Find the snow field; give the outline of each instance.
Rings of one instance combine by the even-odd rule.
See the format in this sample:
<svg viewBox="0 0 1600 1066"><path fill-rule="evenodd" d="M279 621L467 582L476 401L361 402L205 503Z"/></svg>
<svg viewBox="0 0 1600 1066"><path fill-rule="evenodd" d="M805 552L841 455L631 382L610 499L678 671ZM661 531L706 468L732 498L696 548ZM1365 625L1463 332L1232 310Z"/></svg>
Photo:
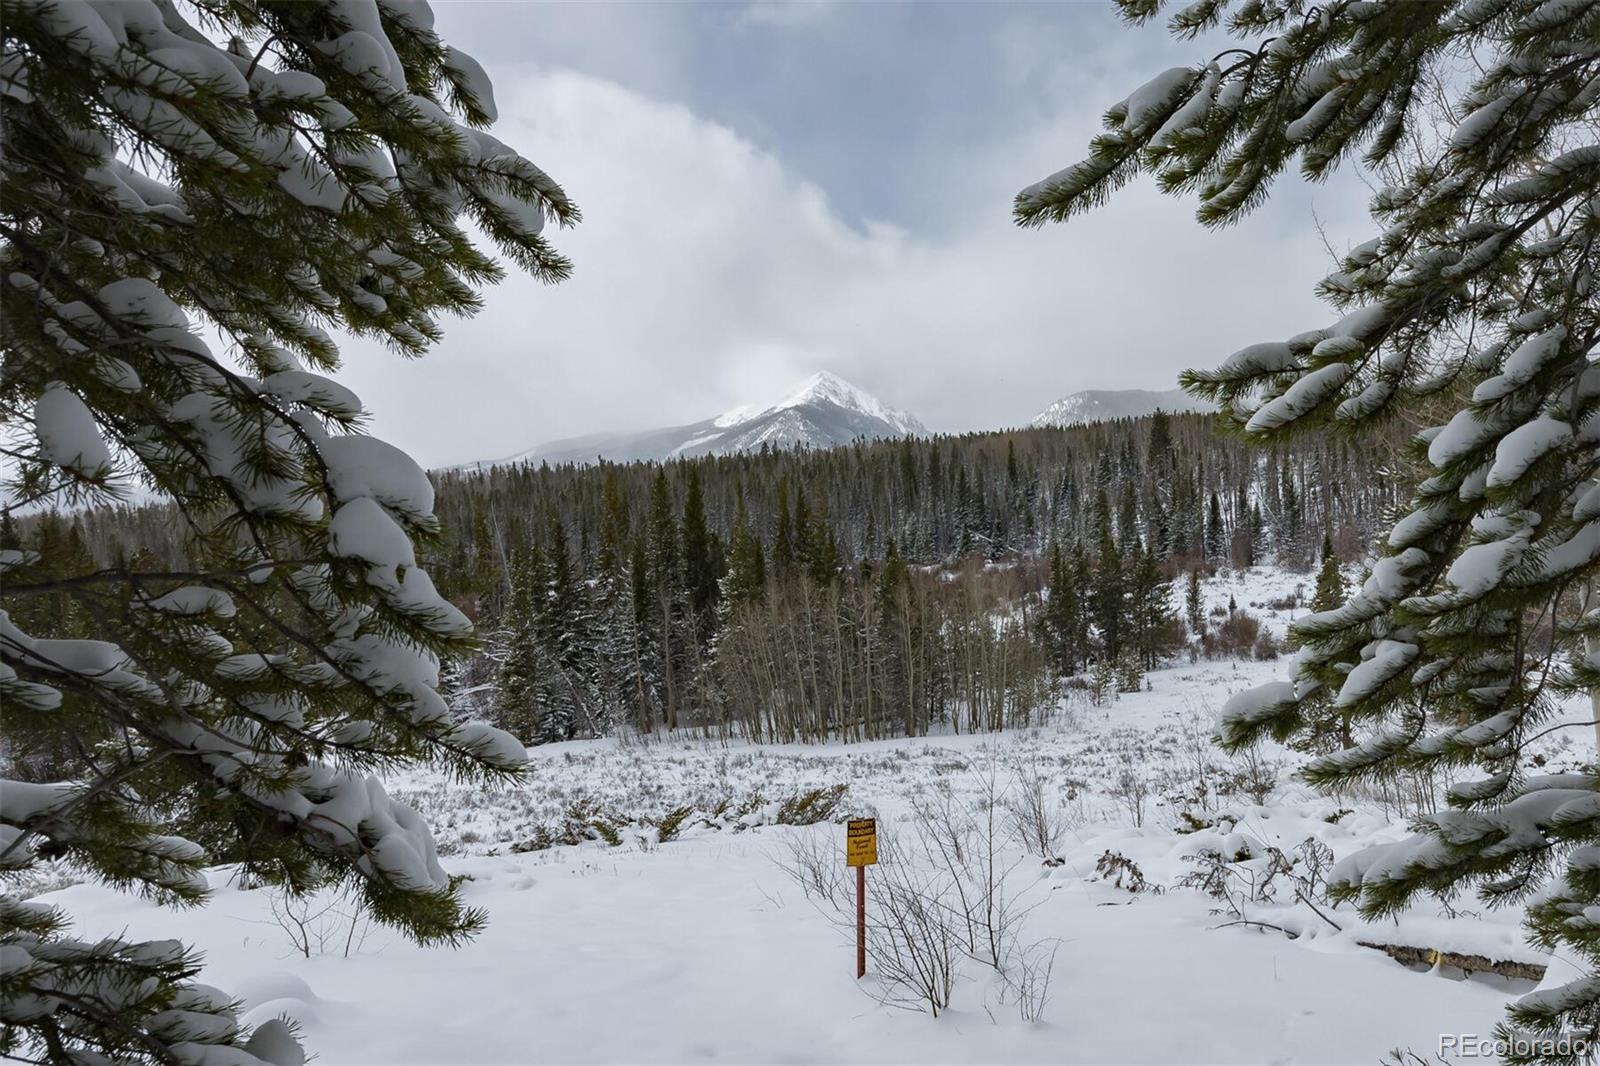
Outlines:
<svg viewBox="0 0 1600 1066"><path fill-rule="evenodd" d="M1018 733L927 737L849 745L763 746L682 737L589 741L534 748L527 782L481 791L420 771L386 781L391 796L418 809L432 826L446 873L467 876L466 901L490 912L488 930L461 950L419 948L327 898L300 907L302 951L279 918L285 904L265 889L242 890L226 866L208 872L217 895L206 909L176 912L96 886L78 885L44 896L76 915L83 935L179 936L207 953L202 979L245 998L250 1022L290 1015L322 1063L704 1062L1377 1062L1396 1046L1435 1056L1441 1034L1489 1034L1507 1002L1533 982L1449 969L1413 970L1358 942L1405 944L1565 969L1524 945L1516 911L1486 912L1472 899L1417 905L1393 923L1364 923L1346 907L1315 913L1279 878L1274 896L1253 901L1232 888L1251 924L1193 884L1214 852L1242 877L1261 878L1274 847L1290 858L1308 837L1339 858L1407 835L1403 796L1318 796L1288 777L1299 756L1282 750L1229 759L1208 744L1215 713L1232 693L1279 675L1285 664L1200 660L1151 673L1148 689L1099 708L1070 697L1050 726ZM1001 890L1017 911L1016 947L1054 956L1041 1022L1026 1020L1016 984L976 957L959 956L950 1004L934 1018L869 955L867 980L856 982L850 927L786 873L802 854L832 855L843 878L843 818L876 815L885 844L918 871L919 808L979 812L993 795ZM1205 583L1208 607L1234 599L1281 636L1297 575L1256 572ZM1063 833L1050 862L1025 843L1006 808L1035 779ZM576 809L609 817L616 838L519 850ZM849 786L831 820L806 826L776 825L783 799L840 784ZM1552 771L1593 757L1587 729L1547 738ZM1131 893L1127 878L1096 871L1108 853L1132 863L1152 889ZM869 909L879 917L892 870L869 870ZM673 840L658 840L664 815L691 807Z"/></svg>

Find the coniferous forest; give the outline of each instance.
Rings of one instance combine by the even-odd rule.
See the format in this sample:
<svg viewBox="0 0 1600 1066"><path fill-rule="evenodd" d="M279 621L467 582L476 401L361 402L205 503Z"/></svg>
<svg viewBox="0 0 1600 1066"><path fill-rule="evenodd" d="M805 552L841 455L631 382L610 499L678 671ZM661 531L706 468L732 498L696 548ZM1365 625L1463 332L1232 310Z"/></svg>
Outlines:
<svg viewBox="0 0 1600 1066"><path fill-rule="evenodd" d="M778 450L659 463L491 467L434 473L441 532L419 557L442 593L477 623L479 644L443 663L446 696L458 714L481 716L535 743L635 730L694 728L767 740L867 739L929 732L996 730L1037 721L1076 674L1094 695L1139 687L1143 673L1205 635L1206 619L1184 611L1174 586L1195 571L1266 563L1309 571L1329 556L1355 560L1410 487L1399 435L1374 441L1333 436L1296 440L1266 452L1219 432L1211 415L1157 415L1075 427L876 441L826 451ZM98 509L22 520L5 536L69 567L112 566L138 555L177 574L193 566L164 507ZM33 610L71 613L65 593ZM91 637L95 622L83 616L75 630Z"/></svg>

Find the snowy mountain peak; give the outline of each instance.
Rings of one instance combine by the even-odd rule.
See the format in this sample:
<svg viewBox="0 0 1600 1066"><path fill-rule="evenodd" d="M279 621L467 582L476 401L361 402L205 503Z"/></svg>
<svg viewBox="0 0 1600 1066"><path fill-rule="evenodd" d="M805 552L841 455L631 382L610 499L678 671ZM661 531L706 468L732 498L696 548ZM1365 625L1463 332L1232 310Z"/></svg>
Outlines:
<svg viewBox="0 0 1600 1066"><path fill-rule="evenodd" d="M1067 395L1049 405L1032 420L1031 425L1038 427L1062 427L1121 418L1140 417L1154 413L1158 409L1173 413L1214 410L1212 406L1189 395L1182 389L1158 391L1133 389L1129 390L1084 390Z"/></svg>
<svg viewBox="0 0 1600 1066"><path fill-rule="evenodd" d="M614 461L659 460L760 450L763 446L829 448L855 440L923 435L929 430L914 416L890 407L871 394L828 371L818 371L773 404L743 404L710 419L688 425L635 432L596 435L547 443L499 462L535 461L588 463L600 456Z"/></svg>
<svg viewBox="0 0 1600 1066"><path fill-rule="evenodd" d="M887 406L874 396L829 371L823 370L814 374L799 385L786 397L760 413L765 414L808 405L830 405L893 425L903 434L919 434L927 432L926 427L915 417Z"/></svg>

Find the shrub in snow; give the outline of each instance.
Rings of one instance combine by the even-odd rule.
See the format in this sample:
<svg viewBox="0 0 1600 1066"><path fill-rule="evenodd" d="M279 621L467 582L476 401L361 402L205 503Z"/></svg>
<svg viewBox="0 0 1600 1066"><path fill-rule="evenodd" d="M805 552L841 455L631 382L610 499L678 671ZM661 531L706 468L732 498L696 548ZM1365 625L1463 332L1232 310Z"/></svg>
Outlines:
<svg viewBox="0 0 1600 1066"><path fill-rule="evenodd" d="M1009 1001L1026 1021L1040 1021L1046 1008L1057 943L1023 939L1027 917L1041 901L1035 893L1041 883L1004 844L1011 819L1006 799L1020 779L1004 780L992 760L976 772L977 791L970 804L945 789L930 789L913 802L910 820L897 830L880 821L877 865L871 868L866 934L874 991L886 1003L937 1015L947 1008L967 962L987 970L1002 1002ZM823 914L853 936L856 921L854 876L838 861L837 844L815 834L785 836L779 864Z"/></svg>
<svg viewBox="0 0 1600 1066"><path fill-rule="evenodd" d="M1259 618L1242 609L1224 613L1223 619L1216 629L1202 634L1201 647L1208 658L1249 658L1254 655L1259 658L1270 658L1276 656L1276 648L1271 643L1270 634L1262 628ZM1264 646L1260 642L1264 635L1269 642ZM1265 651L1270 654L1260 655L1257 651Z"/></svg>
<svg viewBox="0 0 1600 1066"><path fill-rule="evenodd" d="M1314 180L1355 150L1388 181L1371 203L1381 234L1347 254L1318 290L1343 316L1322 327L1243 349L1212 370L1188 372L1184 385L1221 405L1225 421L1263 443L1326 427L1360 433L1381 416L1442 417L1415 437L1415 455L1426 476L1361 588L1343 595L1330 574L1319 582L1320 609L1292 627L1301 651L1289 680L1239 696L1225 709L1223 740L1238 748L1269 732L1281 740L1321 729L1349 742L1309 763L1307 777L1328 786L1443 769L1460 778L1446 793L1452 810L1423 817L1412 840L1340 865L1331 887L1375 916L1397 910L1416 894L1478 885L1490 900L1529 900L1528 926L1539 945L1568 952L1588 973L1527 995L1512 1007L1505 1032L1600 1037L1600 788L1594 768L1555 777L1531 774L1523 753L1560 696L1588 691L1600 714L1600 613L1592 599L1600 567L1600 305L1592 288L1600 256L1600 154L1592 122L1600 95L1600 6L1588 0L1460 0L1423 4L1199 1L1174 11L1169 25L1181 37L1225 27L1244 44L1207 62L1166 72L1111 109L1088 158L1020 192L1014 206L1021 225L1063 220L1095 206L1139 171L1154 172L1164 189L1196 191L1202 223L1225 225L1265 199L1270 181L1293 160ZM1447 106L1453 55L1472 54L1479 73ZM1161 0L1121 0L1128 18L1143 22L1163 10Z"/></svg>
<svg viewBox="0 0 1600 1066"><path fill-rule="evenodd" d="M373 917L425 941L458 942L483 924L439 866L428 827L368 772L428 760L470 779L518 773L526 751L504 732L451 719L436 689L440 658L469 645L472 627L417 566L415 546L437 534L430 480L404 453L361 432L361 401L329 376L339 361L329 327L379 338L402 354L419 355L441 334L432 315L475 308L474 284L497 279L501 268L469 242L457 219L465 214L513 261L549 281L570 271L541 232L546 221L575 222L577 210L545 173L481 129L495 114L491 89L478 64L443 44L420 0L322 0L304 3L24 0L8 4L0 83L4 217L0 224L0 413L12 466L7 505L91 502L139 485L175 503L196 566L179 575L149 558L63 574L55 563L8 551L0 626L0 692L15 766L41 766L35 750L70 753L63 781L0 781L0 867L23 872L46 856L173 904L202 902L209 862L236 860L249 880L280 885L293 895L343 888ZM305 1056L284 1022L243 1029L229 996L193 981L199 961L176 942L78 941L59 911L0 895L0 1053L59 1061L301 1063ZM26 609L45 595L71 604L76 632L48 626L64 617ZM180 824L211 849L163 831Z"/></svg>

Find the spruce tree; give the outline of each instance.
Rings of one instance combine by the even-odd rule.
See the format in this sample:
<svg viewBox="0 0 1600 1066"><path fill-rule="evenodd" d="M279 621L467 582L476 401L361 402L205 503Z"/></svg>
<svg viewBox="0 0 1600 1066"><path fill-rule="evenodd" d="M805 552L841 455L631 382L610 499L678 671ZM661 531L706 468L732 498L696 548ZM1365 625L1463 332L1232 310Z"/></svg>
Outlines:
<svg viewBox="0 0 1600 1066"><path fill-rule="evenodd" d="M1188 574L1185 597L1186 620L1192 635L1196 637L1204 636L1206 624L1200 574L1198 569L1191 569Z"/></svg>
<svg viewBox="0 0 1600 1066"><path fill-rule="evenodd" d="M1049 573L1047 599L1039 617L1039 623L1056 668L1062 674L1076 673L1080 652L1077 637L1080 608L1078 590L1074 583L1066 561L1058 543L1052 545L1048 563Z"/></svg>
<svg viewBox="0 0 1600 1066"><path fill-rule="evenodd" d="M720 594L723 603L730 606L761 601L766 591L765 560L761 544L750 528L743 500L738 505L734 527L729 546L727 572L722 579Z"/></svg>
<svg viewBox="0 0 1600 1066"><path fill-rule="evenodd" d="M1117 542L1119 551L1125 555L1131 552L1139 537L1137 497L1133 478L1124 478L1118 507Z"/></svg>
<svg viewBox="0 0 1600 1066"><path fill-rule="evenodd" d="M1600 369L1589 358L1600 335L1600 305L1593 288L1600 255L1600 154L1592 125L1600 89L1600 5L1539 0L1449 0L1420 4L1231 3L1217 0L1177 9L1171 29L1186 37L1223 25L1242 45L1210 61L1167 71L1112 109L1088 159L1021 192L1015 217L1031 225L1087 211L1141 169L1155 173L1165 189L1197 192L1201 222L1222 226L1263 201L1273 178L1292 162L1317 179L1356 152L1383 177L1371 206L1380 236L1349 251L1318 289L1343 317L1289 338L1252 345L1183 383L1219 405L1226 423L1264 443L1306 432L1371 433L1381 418L1427 418L1411 452L1424 476L1408 508L1383 539L1371 578L1339 607L1298 620L1291 637L1301 647L1293 678L1235 697L1224 711L1223 740L1233 747L1327 730L1338 718L1351 722L1352 745L1309 762L1306 777L1328 787L1409 770L1455 775L1445 811L1418 819L1413 837L1339 866L1331 887L1373 917L1393 913L1421 894L1477 888L1489 903L1524 901L1531 938L1588 971L1519 998L1500 1034L1600 1038L1600 924L1589 918L1600 905L1600 777L1595 766L1560 776L1538 774L1528 744L1549 726L1557 697L1595 691L1600 670L1583 645L1600 637L1600 613L1582 608L1584 591L1600 576ZM1128 18L1144 22L1164 9L1160 0L1122 0ZM1571 1061L1530 1041L1511 1057ZM1451 68L1460 54L1473 57L1470 82ZM1303 494L1285 502L1292 536Z"/></svg>
<svg viewBox="0 0 1600 1066"><path fill-rule="evenodd" d="M523 746L500 729L454 721L436 687L440 658L469 649L473 627L417 564L417 550L439 534L430 479L397 448L364 433L361 400L331 377L339 359L330 329L377 338L402 355L420 355L442 335L435 315L470 313L502 267L469 241L463 215L514 263L551 282L570 271L542 233L546 221L575 222L578 212L545 173L484 131L496 112L483 69L437 36L426 4L238 1L187 6L144 0L97 4L5 4L6 61L0 76L0 346L5 353L0 399L9 462L6 509L103 501L137 485L170 501L195 568L183 573L81 564L82 573L52 574L44 558L16 548L1 555L0 698L21 765L35 737L86 737L91 744L61 780L0 782L0 865L15 871L51 853L106 881L179 905L203 902L210 855L165 827L195 825L253 879L301 893L339 882L360 893L372 916L426 942L458 943L484 924L439 865L427 826L385 794L372 772L429 760L472 780L515 775L526 762ZM80 941L61 911L0 894L0 1054L57 1061L299 1063L305 1056L283 1021L244 1028L228 995L193 981L199 960L176 942ZM91 640L14 622L13 605L62 592L95 618Z"/></svg>
<svg viewBox="0 0 1600 1066"><path fill-rule="evenodd" d="M615 466L607 463L601 493L600 536L596 555L594 584L597 694L605 724L637 721L646 708L641 699L642 676L641 647L630 565L630 528L629 511Z"/></svg>
<svg viewBox="0 0 1600 1066"><path fill-rule="evenodd" d="M1277 557L1280 565L1292 569L1303 569L1306 551L1304 534L1305 521L1302 501L1293 476L1285 466L1282 490L1282 505L1277 530Z"/></svg>
<svg viewBox="0 0 1600 1066"><path fill-rule="evenodd" d="M598 735L603 723L597 720L596 707L597 700L589 599L573 564L566 529L557 519L551 519L546 539L545 583L539 615L541 643L550 665L536 723L537 739L541 744L573 739L581 731L590 736Z"/></svg>
<svg viewBox="0 0 1600 1066"><path fill-rule="evenodd" d="M1153 477L1159 481L1169 475L1173 465L1173 444L1170 415L1158 407L1152 416L1150 425L1148 449L1148 464Z"/></svg>
<svg viewBox="0 0 1600 1066"><path fill-rule="evenodd" d="M1213 565L1221 565L1228 562L1227 537L1218 495L1214 491L1209 498L1204 537L1206 561Z"/></svg>
<svg viewBox="0 0 1600 1066"><path fill-rule="evenodd" d="M707 527L703 494L697 466L687 465L687 483L683 508L682 535L684 581L689 604L699 625L708 633L714 617L720 575L717 571L713 536Z"/></svg>
<svg viewBox="0 0 1600 1066"><path fill-rule="evenodd" d="M686 688L684 681L685 658L683 645L685 600L678 533L665 467L658 469L652 483L645 558L647 619L645 627L650 637L656 668L656 683L667 729L676 728Z"/></svg>
<svg viewBox="0 0 1600 1066"><path fill-rule="evenodd" d="M780 581L787 581L795 571L797 554L794 525L789 502L789 492L786 478L780 478L777 485L776 517L772 543L773 570Z"/></svg>
<svg viewBox="0 0 1600 1066"><path fill-rule="evenodd" d="M1129 575L1129 617L1133 646L1132 650L1143 670L1155 669L1170 648L1174 618L1171 605L1171 587L1157 559L1136 540Z"/></svg>
<svg viewBox="0 0 1600 1066"><path fill-rule="evenodd" d="M540 603L546 581L542 554L536 545L517 553L513 564L510 597L494 642L499 647L500 661L495 677L494 724L528 744L539 739L540 702L548 671L541 630Z"/></svg>
<svg viewBox="0 0 1600 1066"><path fill-rule="evenodd" d="M1114 661L1121 651L1124 622L1127 610L1122 558L1112 533L1109 515L1102 506L1100 510L1096 564L1094 579L1094 621L1099 634L1103 657Z"/></svg>
<svg viewBox="0 0 1600 1066"><path fill-rule="evenodd" d="M906 735L912 735L914 708L911 691L912 665L906 653L909 629L912 624L907 603L909 570L892 537L888 543L886 553L873 595L876 601L877 628L875 657L880 666L879 674L884 706L889 713L898 712L906 724Z"/></svg>
<svg viewBox="0 0 1600 1066"><path fill-rule="evenodd" d="M1322 561L1316 579L1314 595L1311 606L1314 611L1320 613L1334 611L1346 602L1347 590L1340 568L1340 562L1333 550L1331 539L1325 535L1322 547Z"/></svg>
<svg viewBox="0 0 1600 1066"><path fill-rule="evenodd" d="M1249 510L1247 532L1247 565L1252 566L1257 565L1264 556L1266 548L1265 525L1260 506L1259 500L1252 500Z"/></svg>
<svg viewBox="0 0 1600 1066"><path fill-rule="evenodd" d="M1070 581L1077 599L1077 610L1073 616L1072 643L1076 651L1076 657L1080 663L1087 661L1090 650L1090 631L1094 585L1087 554L1081 541L1075 541L1070 560Z"/></svg>

